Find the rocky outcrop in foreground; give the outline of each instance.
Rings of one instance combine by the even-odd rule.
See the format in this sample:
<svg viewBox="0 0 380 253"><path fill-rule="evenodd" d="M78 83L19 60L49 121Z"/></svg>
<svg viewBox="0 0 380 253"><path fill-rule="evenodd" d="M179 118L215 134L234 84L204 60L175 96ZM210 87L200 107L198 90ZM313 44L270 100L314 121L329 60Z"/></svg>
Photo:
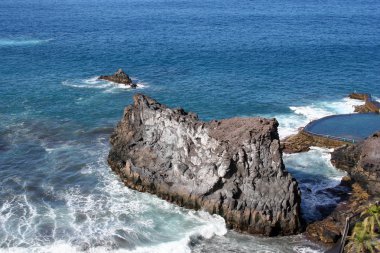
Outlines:
<svg viewBox="0 0 380 253"><path fill-rule="evenodd" d="M100 76L99 79L104 80L110 81L116 83L127 85L128 85L132 88L136 88L137 86L137 84L133 83L130 77L121 69L120 69L112 75L110 76L104 75Z"/></svg>
<svg viewBox="0 0 380 253"><path fill-rule="evenodd" d="M235 118L218 121L200 122L195 114L186 112L182 109L170 109L145 95L134 95L134 103L126 108L122 119L117 126L110 140L112 145L108 159L109 164L127 186L138 191L153 193L159 197L187 208L200 209L223 216L229 228L254 234L275 235L290 235L301 231L300 194L297 183L284 168L277 130L278 123L275 119L253 118Z"/></svg>

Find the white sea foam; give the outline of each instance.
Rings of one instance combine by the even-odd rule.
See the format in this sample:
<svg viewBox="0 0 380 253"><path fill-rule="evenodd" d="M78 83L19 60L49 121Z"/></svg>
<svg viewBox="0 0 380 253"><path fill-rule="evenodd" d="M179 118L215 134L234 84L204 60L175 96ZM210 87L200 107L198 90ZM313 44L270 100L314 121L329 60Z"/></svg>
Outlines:
<svg viewBox="0 0 380 253"><path fill-rule="evenodd" d="M138 253L149 252L165 252L186 253L191 252L190 243L193 237L210 238L215 235L223 236L227 231L223 217L200 211L194 211L181 208L149 194L144 194L131 190L123 185L116 175L109 170L105 160L108 149L108 143L101 137L94 148L83 151L85 155L98 158L89 163L79 171L82 179L96 177L91 189L79 185L69 186L64 190L57 190L48 182L43 181L41 185L46 195L61 203L53 207L49 202L43 201L36 204L27 193L9 199L5 199L0 207L0 252L84 252L132 252ZM65 152L66 146L63 142L62 147L58 146L48 155L53 157L60 152ZM19 181L25 188L25 181Z"/></svg>
<svg viewBox="0 0 380 253"><path fill-rule="evenodd" d="M102 89L104 93L113 93L118 92L121 90L133 90L130 86L122 84L119 84L104 80L100 80L98 76L95 76L87 79L67 80L63 81L61 85L77 88L99 89ZM141 81L133 77L130 78L137 84L136 90L137 89L144 89L150 86L146 83Z"/></svg>
<svg viewBox="0 0 380 253"><path fill-rule="evenodd" d="M312 249L308 247L296 246L292 249L296 252L299 253L322 253L325 251L320 250Z"/></svg>
<svg viewBox="0 0 380 253"><path fill-rule="evenodd" d="M310 122L317 119L328 116L338 114L346 114L354 112L354 106L363 104L362 101L346 98L342 99L337 101L333 101L327 102L327 101L315 103L310 105L300 106L293 106L289 107L293 113L289 114L275 115L275 116L279 122L279 134L282 139L293 134L297 133L299 128L305 126Z"/></svg>
<svg viewBox="0 0 380 253"><path fill-rule="evenodd" d="M289 154L284 154L283 158L286 167L299 182L302 193L302 208L306 218L312 220L320 217L320 214L318 210L319 207L337 204L337 199L334 198L325 191L328 189L333 188L339 185L342 177L346 175L346 172L336 169L331 163L331 149L320 148L316 147L311 147L310 151L301 153Z"/></svg>
<svg viewBox="0 0 380 253"><path fill-rule="evenodd" d="M291 167L293 171L298 171L308 173L308 174L317 176L318 175L323 176L329 179L328 181L318 180L320 183L313 186L312 192L315 192L321 189L329 188L337 186L340 182L341 178L347 174L344 171L336 169L331 162L331 153L333 149L322 148L318 147L311 147L310 151L301 153L285 154L283 156L284 161L288 167Z"/></svg>
<svg viewBox="0 0 380 253"><path fill-rule="evenodd" d="M35 39L0 39L0 47L6 47L19 46L23 46L36 45L46 43L52 40L52 39L43 40Z"/></svg>

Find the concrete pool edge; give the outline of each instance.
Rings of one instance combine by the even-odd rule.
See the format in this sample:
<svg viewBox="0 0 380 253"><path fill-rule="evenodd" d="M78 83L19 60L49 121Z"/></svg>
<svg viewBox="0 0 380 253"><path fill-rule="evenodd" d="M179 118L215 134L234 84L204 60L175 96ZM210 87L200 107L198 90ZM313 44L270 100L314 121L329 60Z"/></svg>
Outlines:
<svg viewBox="0 0 380 253"><path fill-rule="evenodd" d="M345 145L351 145L354 143L341 140L334 139L325 137L325 136L316 135L309 133L303 129L300 129L298 133L294 135L288 137L281 141L282 148L284 153L294 153L305 152L309 150L313 146L324 148L336 148Z"/></svg>
<svg viewBox="0 0 380 253"><path fill-rule="evenodd" d="M366 113L358 113L340 114L327 116L310 122L301 130L311 135L316 136L323 138L331 139L347 143L355 144L363 141L369 136L374 133L380 130L380 124L378 129L375 123L373 129L361 129L362 124L366 123L365 120L369 121L367 120L378 122L380 118L379 114L371 112ZM357 125L356 129L352 129L352 135L342 134L344 135L339 136L339 134L329 133L320 133L327 130L316 130L312 128L316 128L319 124L324 124L333 119L335 120L340 118L347 121L349 124L350 122L346 120L352 121L352 119L359 121L357 122L353 121ZM362 133L362 135L354 135L354 132L359 129ZM340 124L335 127L340 128Z"/></svg>

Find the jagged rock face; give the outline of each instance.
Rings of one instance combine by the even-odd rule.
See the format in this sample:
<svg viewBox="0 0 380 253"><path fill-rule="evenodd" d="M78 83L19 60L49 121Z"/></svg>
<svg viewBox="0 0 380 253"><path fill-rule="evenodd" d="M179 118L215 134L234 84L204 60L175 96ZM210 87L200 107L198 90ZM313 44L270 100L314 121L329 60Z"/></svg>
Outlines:
<svg viewBox="0 0 380 253"><path fill-rule="evenodd" d="M363 186L370 194L376 195L380 193L380 131L368 138L362 143L358 144L354 146L347 146L337 149L332 154L331 160L334 165L339 168L347 171L353 179Z"/></svg>
<svg viewBox="0 0 380 253"><path fill-rule="evenodd" d="M188 208L201 209L223 216L230 228L255 234L274 235L289 235L301 231L300 194L297 183L284 168L277 130L278 123L275 119L251 118L236 118L218 121L200 122L195 114L186 112L181 109L170 109L143 95L134 95L134 105L127 106L123 118L116 128L111 138L112 147L109 154L108 161L112 169L121 176L124 183L129 187L140 191L153 193L162 198Z"/></svg>
<svg viewBox="0 0 380 253"><path fill-rule="evenodd" d="M132 82L131 78L121 69L120 69L112 75L110 76L105 76L103 75L98 78L100 79L110 81L116 83L128 85L132 87L132 88L136 88L137 86L136 84Z"/></svg>

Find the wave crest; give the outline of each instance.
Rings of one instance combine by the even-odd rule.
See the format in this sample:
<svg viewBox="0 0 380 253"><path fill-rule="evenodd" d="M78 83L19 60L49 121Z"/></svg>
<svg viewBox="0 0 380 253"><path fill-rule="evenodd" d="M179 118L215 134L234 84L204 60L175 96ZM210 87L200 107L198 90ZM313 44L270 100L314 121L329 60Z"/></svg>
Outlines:
<svg viewBox="0 0 380 253"><path fill-rule="evenodd" d="M39 39L0 39L0 47L5 47L24 46L28 46L37 45L41 44L46 43L52 40L52 39L41 40Z"/></svg>
<svg viewBox="0 0 380 253"><path fill-rule="evenodd" d="M354 113L354 106L361 105L365 102L348 98L342 98L344 99L329 102L325 101L303 106L292 106L288 108L292 111L292 114L283 114L275 116L279 122L279 132L280 138L284 138L297 133L299 128L303 127L312 121L328 116L338 114L343 114Z"/></svg>
<svg viewBox="0 0 380 253"><path fill-rule="evenodd" d="M117 92L121 90L135 90L128 86L123 84L119 84L104 80L100 80L98 75L87 79L85 79L67 80L62 82L62 85L71 87L75 88L96 89L102 89L104 93L112 93ZM149 87L149 85L133 77L132 76L132 80L137 83L137 85L136 89L143 89Z"/></svg>

